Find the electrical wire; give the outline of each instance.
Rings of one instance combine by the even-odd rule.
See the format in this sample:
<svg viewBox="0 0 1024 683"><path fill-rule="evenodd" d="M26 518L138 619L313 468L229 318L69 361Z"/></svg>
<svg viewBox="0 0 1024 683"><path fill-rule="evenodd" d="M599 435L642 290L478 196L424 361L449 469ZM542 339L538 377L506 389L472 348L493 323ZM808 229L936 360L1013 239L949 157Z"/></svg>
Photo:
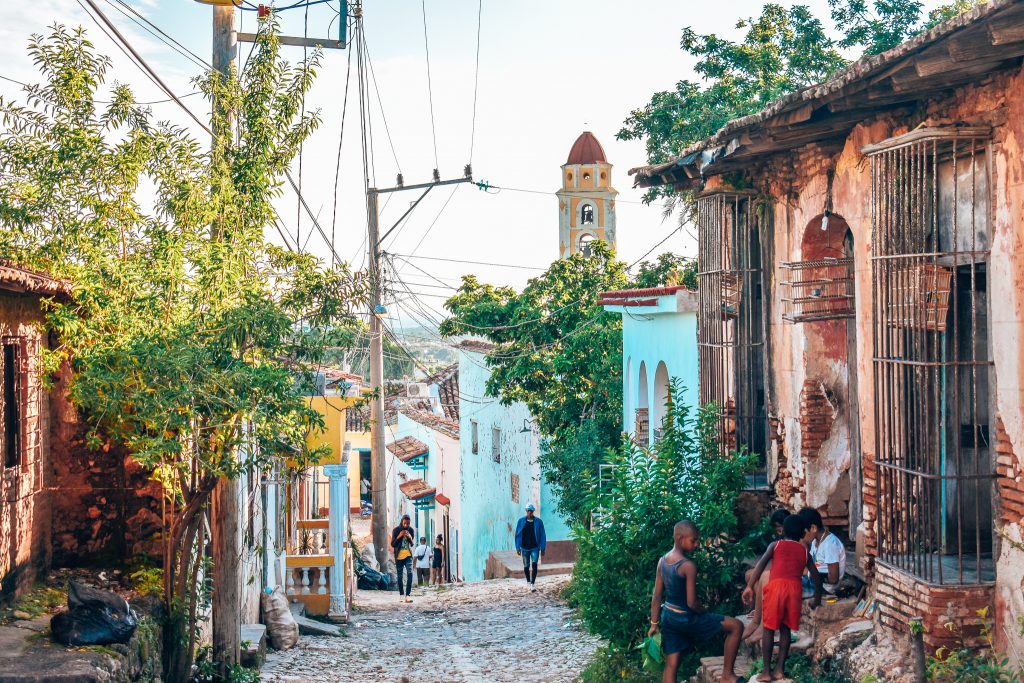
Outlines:
<svg viewBox="0 0 1024 683"><path fill-rule="evenodd" d="M507 264L491 262L485 262L470 260L431 256L427 256L407 254L390 253L391 256L406 259L417 259L448 262L508 268L541 271L547 270L547 268L514 264Z"/></svg>
<svg viewBox="0 0 1024 683"><path fill-rule="evenodd" d="M116 9L159 40L171 47L201 68L209 68L210 64L168 34L129 4L123 0L105 0L107 4Z"/></svg>
<svg viewBox="0 0 1024 683"><path fill-rule="evenodd" d="M350 79L352 50L347 50L347 61L340 131L339 136L333 194L332 208L331 241L332 247L335 243L338 197L338 190L340 182L340 175L342 152L342 147L344 136L345 124L347 116L347 107ZM332 252L332 266L335 265L334 256ZM347 21L347 17L343 17L342 21Z"/></svg>
<svg viewBox="0 0 1024 683"><path fill-rule="evenodd" d="M480 52L481 38L482 14L482 0L478 0L478 18L477 35L475 64L474 87L470 145L469 158L470 165L472 164L475 142L475 135L477 108L477 104L479 77Z"/></svg>
<svg viewBox="0 0 1024 683"><path fill-rule="evenodd" d="M439 168L437 145L436 126L435 122L433 102L429 47L425 4L425 0L421 0L423 23L427 78L431 126L432 132L435 163L435 169Z"/></svg>

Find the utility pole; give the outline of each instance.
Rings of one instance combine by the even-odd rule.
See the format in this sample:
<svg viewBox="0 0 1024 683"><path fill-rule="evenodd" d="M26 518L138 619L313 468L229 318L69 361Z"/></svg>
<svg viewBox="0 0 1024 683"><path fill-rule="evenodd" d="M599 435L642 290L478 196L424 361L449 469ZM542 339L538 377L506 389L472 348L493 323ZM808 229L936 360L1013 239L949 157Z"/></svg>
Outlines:
<svg viewBox="0 0 1024 683"><path fill-rule="evenodd" d="M433 182L407 186L400 184L394 187L378 189L370 187L367 191L368 242L370 277L370 381L375 397L371 402L371 456L372 486L371 501L373 506L372 525L372 535L378 561L383 571L387 560L390 543L387 513L387 476L385 442L383 347L383 324L380 318L383 311L383 281L380 246L383 241L429 193L433 188L444 185L472 182L471 168L467 164L463 178L441 181L436 169ZM404 190L424 190L420 196L383 236L379 235L378 195Z"/></svg>
<svg viewBox="0 0 1024 683"><path fill-rule="evenodd" d="M240 660L240 593L241 587L238 496L239 492L238 479L222 475L213 492L211 507L211 539L213 550L212 640L214 660L217 667L217 680L228 681L228 667L238 665ZM236 11L233 4L213 6L212 66L214 70L222 74L225 80L229 77L237 51L237 35L235 25ZM226 131L214 129L214 135L234 137L234 120L229 118ZM225 232L214 223L211 232L211 239L217 239ZM215 88L213 106L215 113L220 105L216 99L218 92Z"/></svg>

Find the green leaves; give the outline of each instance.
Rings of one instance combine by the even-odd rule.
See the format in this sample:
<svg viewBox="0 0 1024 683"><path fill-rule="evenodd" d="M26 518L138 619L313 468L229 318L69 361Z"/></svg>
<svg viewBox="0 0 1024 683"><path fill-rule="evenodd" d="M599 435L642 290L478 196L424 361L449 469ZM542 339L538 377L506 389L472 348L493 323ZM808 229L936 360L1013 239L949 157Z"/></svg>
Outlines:
<svg viewBox="0 0 1024 683"><path fill-rule="evenodd" d="M720 604L726 590L731 588L738 563L750 550L744 542L736 542L737 522L733 508L737 494L745 484L745 474L753 465L753 459L744 453L719 454L717 440L717 414L709 407L694 413L687 404L669 399L662 438L650 451L625 440L606 457L605 477L591 476L586 486L589 506L594 512L594 525L579 525L576 530L578 554L570 593L589 629L619 647L626 648L640 641L646 630L658 558L672 547L673 525L684 518L693 519L702 533L702 546L692 557L699 567L699 593L706 607ZM681 396L684 390L678 380L673 380L670 396Z"/></svg>

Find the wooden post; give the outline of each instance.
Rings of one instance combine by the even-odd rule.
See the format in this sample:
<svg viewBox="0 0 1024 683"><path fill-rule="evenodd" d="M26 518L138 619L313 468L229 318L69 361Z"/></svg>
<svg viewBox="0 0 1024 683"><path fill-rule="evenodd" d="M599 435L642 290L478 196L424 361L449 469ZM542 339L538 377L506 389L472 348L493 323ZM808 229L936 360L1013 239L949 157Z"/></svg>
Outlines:
<svg viewBox="0 0 1024 683"><path fill-rule="evenodd" d="M238 480L222 477L213 492L211 511L211 538L213 555L212 636L213 653L218 680L228 681L228 667L238 665L240 660L240 592L241 588L238 495ZM214 6L213 14L212 67L227 77L236 55L237 41L234 6ZM214 131L214 134L232 135L233 121L228 121L229 131ZM212 226L211 239L223 232Z"/></svg>
<svg viewBox="0 0 1024 683"><path fill-rule="evenodd" d="M373 507L372 520L372 536L376 554L381 571L385 573L390 546L389 541L387 510L387 475L384 430L384 406L383 357L382 344L383 326L376 309L382 302L381 259L379 244L378 205L378 193L372 187L367 193L368 231L371 282L369 359L370 363L370 382L376 396L371 402L371 457L372 487L371 499Z"/></svg>

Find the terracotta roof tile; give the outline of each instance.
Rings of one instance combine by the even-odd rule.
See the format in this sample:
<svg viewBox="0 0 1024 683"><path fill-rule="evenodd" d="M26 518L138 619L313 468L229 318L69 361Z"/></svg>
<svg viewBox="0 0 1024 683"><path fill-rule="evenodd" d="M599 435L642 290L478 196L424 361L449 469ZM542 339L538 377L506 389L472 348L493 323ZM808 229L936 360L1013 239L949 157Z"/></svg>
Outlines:
<svg viewBox="0 0 1024 683"><path fill-rule="evenodd" d="M468 339L458 343L458 348L463 350L481 353L488 353L498 348L495 344L482 340Z"/></svg>
<svg viewBox="0 0 1024 683"><path fill-rule="evenodd" d="M433 496L436 492L436 488L428 484L422 479L411 479L400 484L399 488L406 497L414 501Z"/></svg>
<svg viewBox="0 0 1024 683"><path fill-rule="evenodd" d="M427 445L411 436L406 436L385 445L386 449L402 462L406 462L415 457L428 453L429 449Z"/></svg>
<svg viewBox="0 0 1024 683"><path fill-rule="evenodd" d="M56 279L44 273L24 268L4 259L0 259L0 289L21 293L30 293L45 296L69 296L71 292L71 286L67 281Z"/></svg>
<svg viewBox="0 0 1024 683"><path fill-rule="evenodd" d="M407 408L403 408L400 412L411 420L454 438L459 439L459 423L440 416L428 411Z"/></svg>

